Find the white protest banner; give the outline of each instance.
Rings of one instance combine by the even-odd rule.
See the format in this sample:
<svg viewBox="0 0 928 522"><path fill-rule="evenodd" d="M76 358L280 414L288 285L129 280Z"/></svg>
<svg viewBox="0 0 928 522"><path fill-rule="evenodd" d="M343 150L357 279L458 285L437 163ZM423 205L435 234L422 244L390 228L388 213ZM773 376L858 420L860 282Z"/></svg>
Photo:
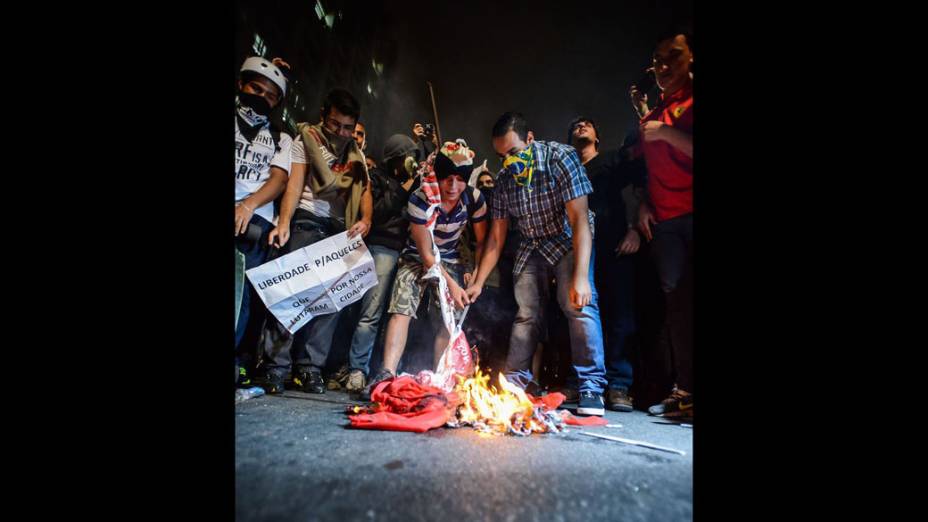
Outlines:
<svg viewBox="0 0 928 522"><path fill-rule="evenodd" d="M268 308L274 315L291 333L295 332L315 316L334 313L337 309L324 286L318 284L287 298L286 298Z"/></svg>
<svg viewBox="0 0 928 522"><path fill-rule="evenodd" d="M263 302L272 313L290 332L294 333L315 316L333 313L359 300L368 289L378 284L373 259L360 236L349 239L345 232L312 244L247 271L246 274Z"/></svg>
<svg viewBox="0 0 928 522"><path fill-rule="evenodd" d="M359 235L348 240L346 232L309 245L310 263L339 310L360 299L366 290L378 283L374 269L373 259Z"/></svg>

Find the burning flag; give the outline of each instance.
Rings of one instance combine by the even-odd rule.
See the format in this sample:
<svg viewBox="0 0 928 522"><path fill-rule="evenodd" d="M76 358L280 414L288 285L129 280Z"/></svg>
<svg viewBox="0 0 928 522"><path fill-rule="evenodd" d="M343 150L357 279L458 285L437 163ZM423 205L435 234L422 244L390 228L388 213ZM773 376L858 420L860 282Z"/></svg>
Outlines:
<svg viewBox="0 0 928 522"><path fill-rule="evenodd" d="M379 383L372 392L373 405L368 407L350 406L346 410L353 428L421 432L444 426L454 428L470 426L483 433L526 436L536 433L559 433L565 431L567 425L584 426L602 426L608 422L599 417L578 418L563 410L557 410L565 398L563 394L554 393L538 398L533 397L505 379L502 373L498 374L499 388L489 384L490 376L481 372L478 366L473 376L466 378L460 377L453 392L446 392L439 388L421 383L408 375Z"/></svg>

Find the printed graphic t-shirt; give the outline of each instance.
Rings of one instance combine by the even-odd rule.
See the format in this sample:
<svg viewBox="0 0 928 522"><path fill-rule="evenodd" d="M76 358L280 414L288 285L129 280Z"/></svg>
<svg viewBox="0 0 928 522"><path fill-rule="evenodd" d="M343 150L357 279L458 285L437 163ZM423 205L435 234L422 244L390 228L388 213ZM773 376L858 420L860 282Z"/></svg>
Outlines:
<svg viewBox="0 0 928 522"><path fill-rule="evenodd" d="M292 138L284 133L280 133L280 151L276 151L270 131L266 126L258 133L253 141L248 140L241 134L237 119L235 125L235 201L239 202L260 190L270 177L270 170L272 166L281 167L289 176L291 161L290 162ZM276 224L273 202L270 202L256 209L254 213L271 223Z"/></svg>

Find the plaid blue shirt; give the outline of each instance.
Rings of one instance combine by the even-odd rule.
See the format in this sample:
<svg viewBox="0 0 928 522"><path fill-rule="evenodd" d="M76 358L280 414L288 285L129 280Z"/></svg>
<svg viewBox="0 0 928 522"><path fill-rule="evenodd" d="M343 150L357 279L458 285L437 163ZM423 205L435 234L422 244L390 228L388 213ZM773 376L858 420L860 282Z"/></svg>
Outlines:
<svg viewBox="0 0 928 522"><path fill-rule="evenodd" d="M592 186L574 148L555 142L536 141L532 142L534 162L534 172L531 184L531 191L517 185L512 175L502 170L498 175L490 206L492 219L507 219L511 216L517 218L522 238L517 254L513 270L514 275L521 272L533 251L537 250L550 264L555 265L572 249L572 233L566 210L566 202L593 192ZM591 233L593 228L593 213L588 211Z"/></svg>

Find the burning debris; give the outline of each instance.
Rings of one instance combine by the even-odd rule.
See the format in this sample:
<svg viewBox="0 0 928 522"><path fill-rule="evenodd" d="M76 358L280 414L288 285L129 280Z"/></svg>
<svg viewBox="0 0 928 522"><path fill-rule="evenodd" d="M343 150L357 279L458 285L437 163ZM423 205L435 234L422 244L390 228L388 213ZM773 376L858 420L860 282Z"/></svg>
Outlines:
<svg viewBox="0 0 928 522"><path fill-rule="evenodd" d="M549 409L543 401L530 399L524 391L507 381L502 372L498 376L499 388L489 385L490 376L483 373L478 366L474 376L461 380L454 391L462 402L457 408L454 416L446 425L453 428L471 426L480 432L498 434L508 434L526 436L536 433L559 433L565 430L563 418L553 409Z"/></svg>
<svg viewBox="0 0 928 522"><path fill-rule="evenodd" d="M566 426L603 426L608 422L599 417L577 418L565 410L557 410L566 397L559 393L553 393L537 398L527 394L517 386L509 382L501 372L498 377L499 388L490 384L490 375L483 373L477 364L472 376L457 375L458 384L450 392L432 385L423 383L411 375L403 375L377 384L371 395L372 405L364 407L350 405L346 410L353 428L422 432L441 427L457 428L469 426L484 434L529 436L534 433L561 433L566 431Z"/></svg>

